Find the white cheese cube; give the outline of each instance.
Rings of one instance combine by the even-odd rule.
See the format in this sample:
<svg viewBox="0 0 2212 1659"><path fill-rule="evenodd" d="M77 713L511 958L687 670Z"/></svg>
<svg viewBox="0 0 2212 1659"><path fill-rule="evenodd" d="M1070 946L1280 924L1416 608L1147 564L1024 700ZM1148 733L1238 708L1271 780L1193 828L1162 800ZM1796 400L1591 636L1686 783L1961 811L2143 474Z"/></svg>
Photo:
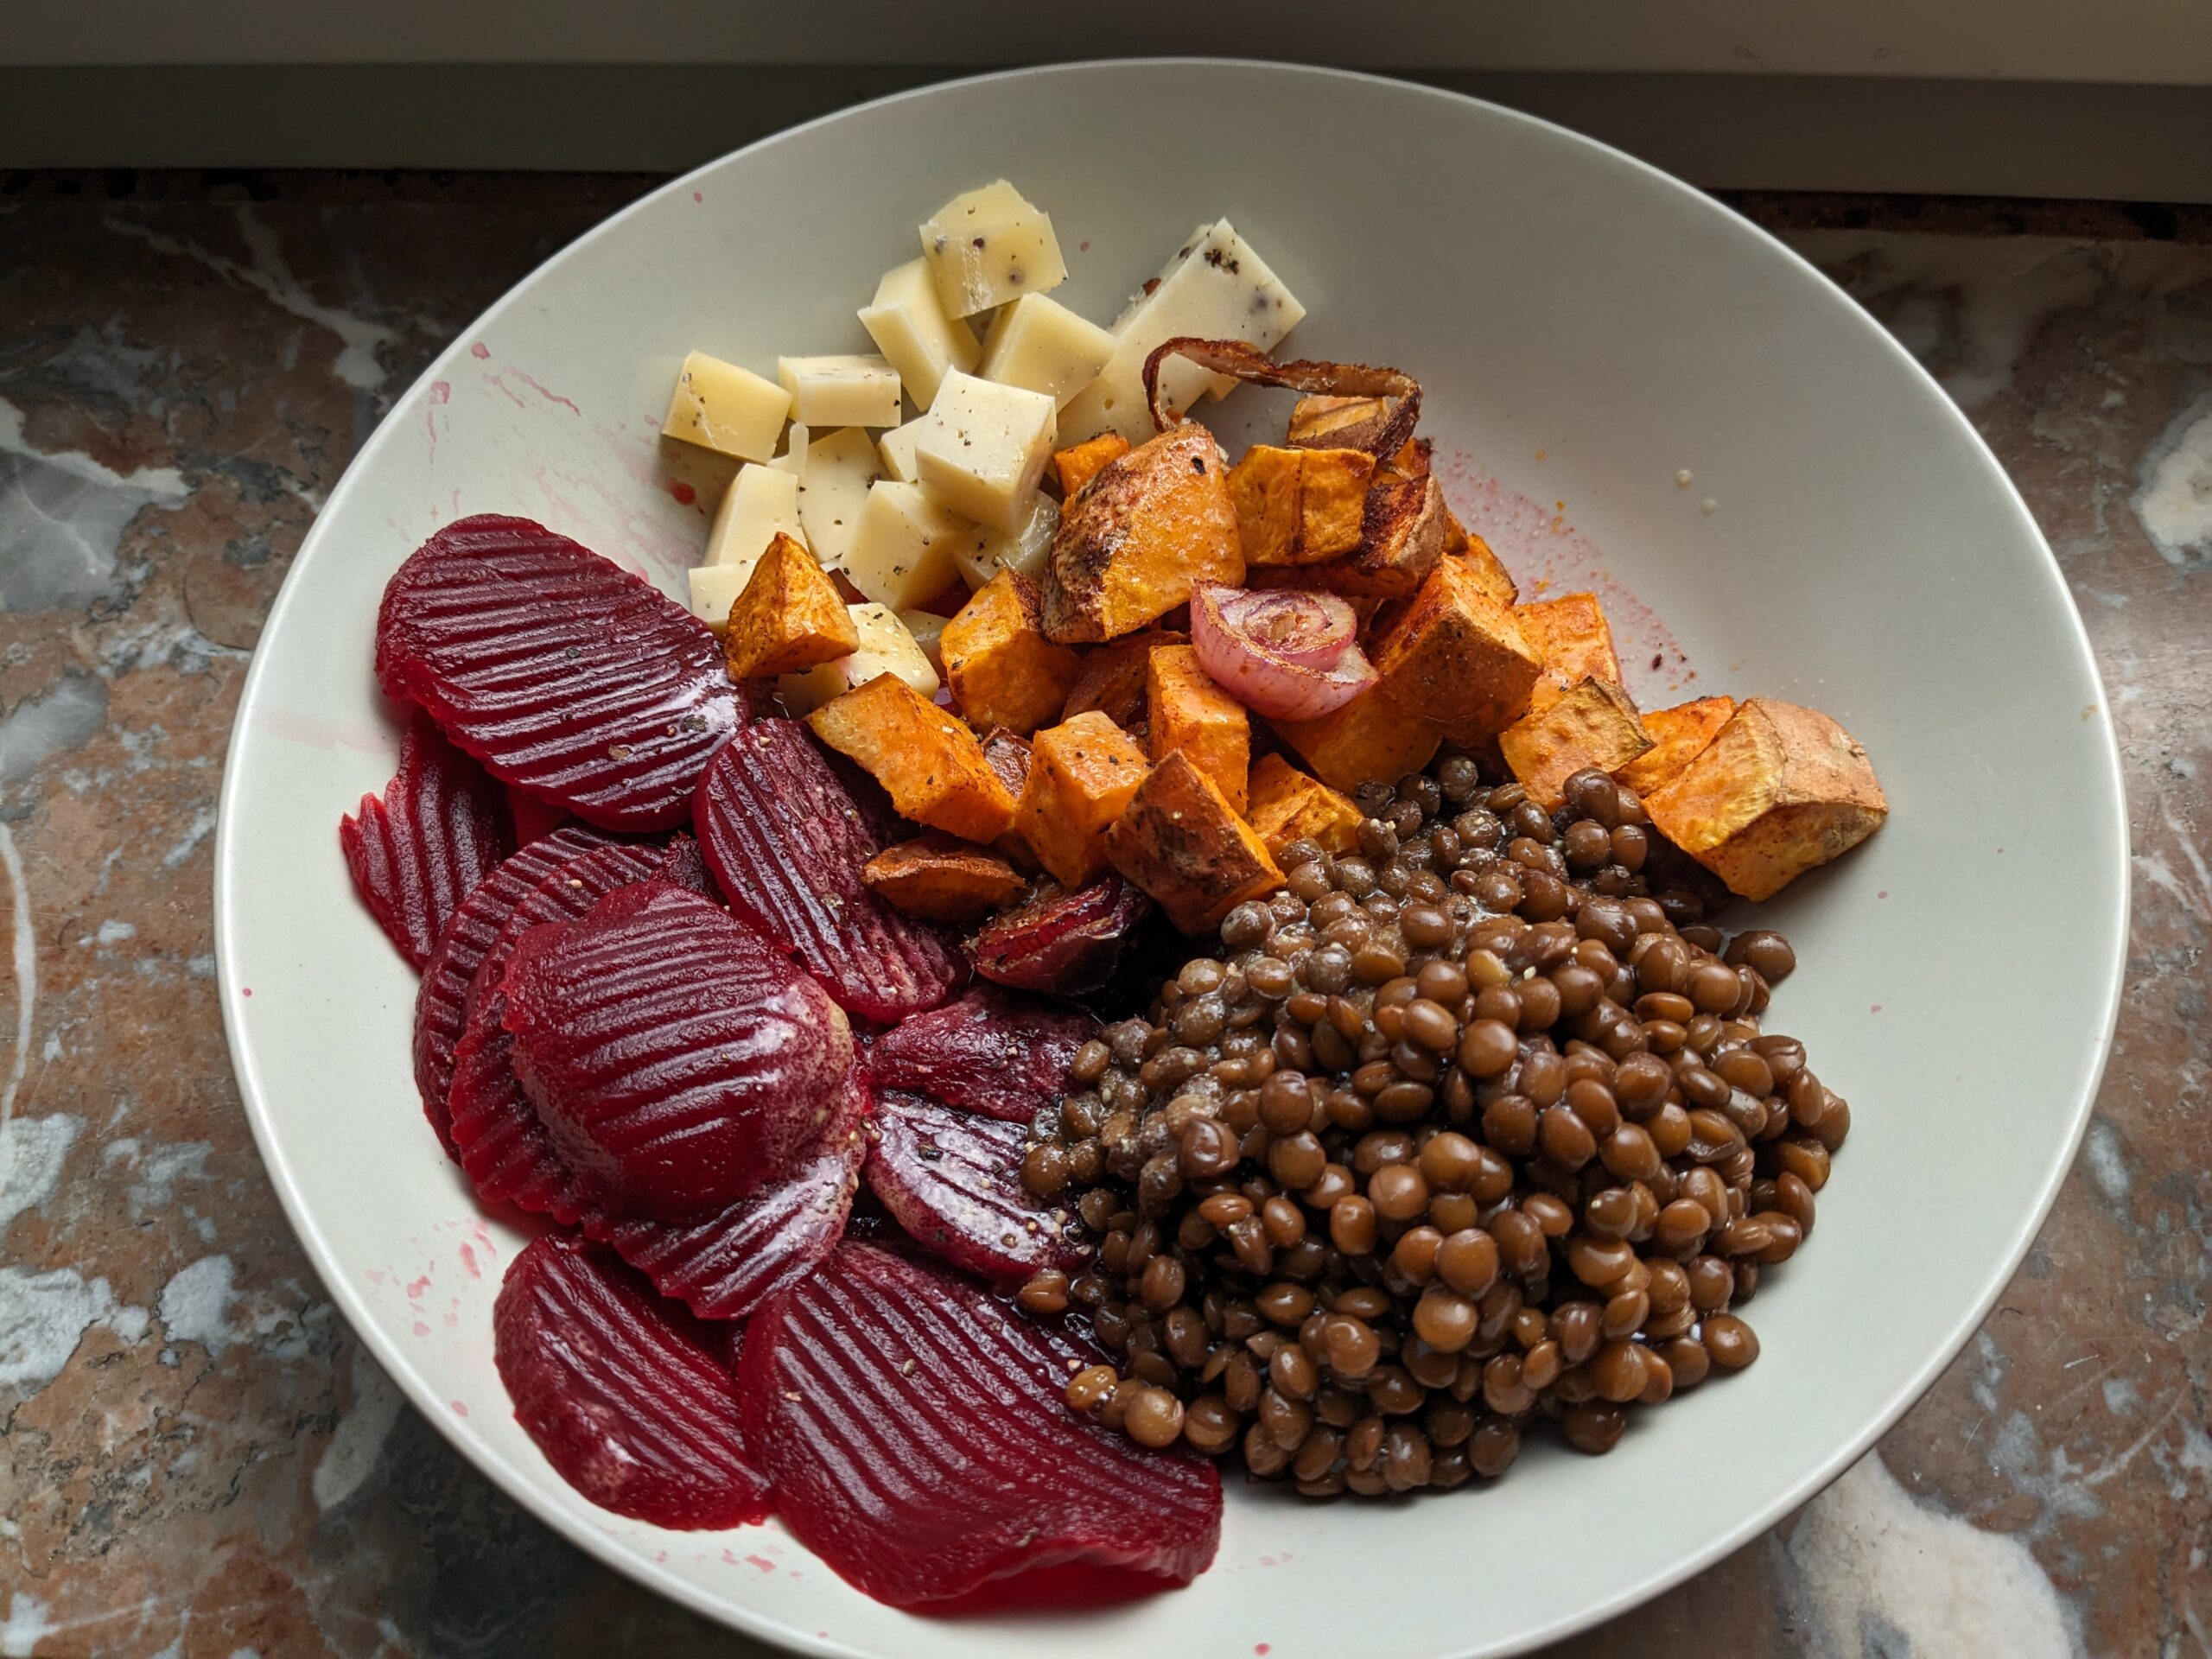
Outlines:
<svg viewBox="0 0 2212 1659"><path fill-rule="evenodd" d="M1117 347L1115 336L1047 296L1029 294L1001 310L990 327L979 373L982 378L1049 395L1061 409L1095 378Z"/></svg>
<svg viewBox="0 0 2212 1659"><path fill-rule="evenodd" d="M909 609L944 590L956 577L955 554L974 527L929 497L919 484L879 480L869 486L856 534L845 556L844 574L868 599L895 610Z"/></svg>
<svg viewBox="0 0 2212 1659"><path fill-rule="evenodd" d="M1029 512L1057 433L1053 398L1043 393L986 381L956 372L948 375L916 441L916 451L922 484L946 507L985 526L1010 533L1019 529Z"/></svg>
<svg viewBox="0 0 2212 1659"><path fill-rule="evenodd" d="M934 399L944 374L951 369L972 372L979 361L980 348L969 325L946 314L925 261L918 258L886 274L880 281L873 302L857 315L880 353L899 375L906 391L918 409L926 410Z"/></svg>
<svg viewBox="0 0 2212 1659"><path fill-rule="evenodd" d="M1305 308L1224 219L1198 229L1147 291L1135 297L1114 325L1116 349L1090 385L1068 404L1061 425L1072 442L1084 440L1112 428L1136 443L1152 435L1153 427L1145 406L1142 372L1147 357L1165 340L1179 336L1243 339L1262 351L1272 350L1305 315ZM1201 395L1224 396L1236 383L1179 358L1163 363L1159 378L1166 404L1185 413Z"/></svg>
<svg viewBox="0 0 2212 1659"><path fill-rule="evenodd" d="M779 381L791 396L792 418L817 429L852 426L889 427L899 424L903 415L899 376L883 357L861 354L778 358Z"/></svg>
<svg viewBox="0 0 2212 1659"><path fill-rule="evenodd" d="M878 476L876 446L863 429L846 427L810 444L799 479L798 507L808 545L825 569L841 569L856 535L870 486Z"/></svg>
<svg viewBox="0 0 2212 1659"><path fill-rule="evenodd" d="M1060 503L1039 490L1029 513L1017 531L1007 534L979 527L963 543L955 558L970 589L982 588L1001 569L1009 569L1033 581L1041 582L1060 518Z"/></svg>
<svg viewBox="0 0 2212 1659"><path fill-rule="evenodd" d="M900 618L880 603L861 603L847 607L860 639L856 651L799 673L778 677L777 690L795 715L803 715L848 690L864 684L887 671L894 675L925 698L934 697L940 685L938 671Z"/></svg>
<svg viewBox="0 0 2212 1659"><path fill-rule="evenodd" d="M775 470L788 473L796 477L803 477L806 463L810 435L809 428L802 423L793 423L787 430L785 442L785 453L765 464Z"/></svg>
<svg viewBox="0 0 2212 1659"><path fill-rule="evenodd" d="M662 429L664 435L748 461L766 461L772 455L791 403L791 394L782 387L744 368L695 351L687 356L678 376Z"/></svg>
<svg viewBox="0 0 2212 1659"><path fill-rule="evenodd" d="M919 472L916 449L917 439L930 416L924 415L882 435L877 444L884 476L897 481L919 482Z"/></svg>
<svg viewBox="0 0 2212 1659"><path fill-rule="evenodd" d="M1067 271L1048 216L1022 197L1010 183L1001 180L954 198L919 228L922 248L944 310L952 317L966 317L1027 294L1045 292L1064 282Z"/></svg>
<svg viewBox="0 0 2212 1659"><path fill-rule="evenodd" d="M722 497L711 525L702 563L705 566L741 569L739 586L779 531L805 541L799 510L798 478L765 463L741 467Z"/></svg>
<svg viewBox="0 0 2212 1659"><path fill-rule="evenodd" d="M725 631L731 608L750 577L751 566L702 565L687 571L690 611L719 636Z"/></svg>
<svg viewBox="0 0 2212 1659"><path fill-rule="evenodd" d="M941 650L942 633L950 619L936 613L920 610L910 610L899 613L899 619L905 626L933 668L941 677L944 671Z"/></svg>

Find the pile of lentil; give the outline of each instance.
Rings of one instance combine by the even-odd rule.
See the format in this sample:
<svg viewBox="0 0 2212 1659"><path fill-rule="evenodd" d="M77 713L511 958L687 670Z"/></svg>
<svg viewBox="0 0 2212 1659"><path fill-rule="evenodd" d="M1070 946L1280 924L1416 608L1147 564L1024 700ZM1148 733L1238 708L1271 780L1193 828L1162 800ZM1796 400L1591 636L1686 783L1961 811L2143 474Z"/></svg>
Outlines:
<svg viewBox="0 0 2212 1659"><path fill-rule="evenodd" d="M1039 1274L1020 1294L1033 1312L1084 1315L1114 1360L1071 1378L1068 1402L1147 1446L1230 1456L1315 1498L1452 1487L1503 1472L1540 1421L1587 1453L1610 1450L1635 1412L1757 1358L1757 1336L1735 1311L1806 1236L1850 1110L1808 1068L1798 1041L1760 1030L1770 988L1796 966L1787 940L1764 929L1726 937L1703 919L1719 892L1651 831L1635 794L1595 770L1575 774L1555 815L1458 755L1422 773L1358 791L1360 856L1332 855L1308 842L1285 849L1286 888L1231 911L1220 927L1221 955L1195 957L1162 986L1147 1015L1112 1024L1077 1058L1072 1093L1040 1116L1022 1172L1033 1195L1077 1200L1098 1247L1082 1274Z"/></svg>

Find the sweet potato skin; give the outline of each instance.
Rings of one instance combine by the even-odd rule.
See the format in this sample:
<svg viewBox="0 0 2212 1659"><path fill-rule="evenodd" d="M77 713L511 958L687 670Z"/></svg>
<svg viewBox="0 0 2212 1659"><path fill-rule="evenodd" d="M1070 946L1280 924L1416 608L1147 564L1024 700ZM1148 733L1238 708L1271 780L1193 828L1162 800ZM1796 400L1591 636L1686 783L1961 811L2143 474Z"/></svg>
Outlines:
<svg viewBox="0 0 2212 1659"><path fill-rule="evenodd" d="M972 842L988 842L1003 834L1014 821L1016 803L987 760L975 734L967 726L887 672L828 702L806 717L809 725L823 742L855 761L883 785L899 813L917 822Z"/></svg>
<svg viewBox="0 0 2212 1659"><path fill-rule="evenodd" d="M1555 810L1564 801L1564 782L1575 772L1592 766L1611 773L1652 747L1634 705L1617 684L1586 677L1551 705L1531 712L1497 734L1500 752L1515 777L1546 810Z"/></svg>
<svg viewBox="0 0 2212 1659"><path fill-rule="evenodd" d="M1145 719L1148 665L1151 651L1165 645L1188 645L1189 633L1179 630L1148 629L1107 643L1082 654L1080 670L1063 704L1059 716L1064 722L1084 712L1096 710L1126 730Z"/></svg>
<svg viewBox="0 0 2212 1659"><path fill-rule="evenodd" d="M898 908L924 919L967 925L1011 903L1027 884L1004 857L951 836L935 832L884 849L862 868L864 885Z"/></svg>
<svg viewBox="0 0 2212 1659"><path fill-rule="evenodd" d="M1529 701L1532 710L1546 708L1584 678L1593 678L1618 686L1625 683L1609 624L1596 594L1586 592L1516 606L1514 617L1543 664L1544 672Z"/></svg>
<svg viewBox="0 0 2212 1659"><path fill-rule="evenodd" d="M1348 797L1290 766L1278 753L1262 755L1251 767L1248 780L1246 817L1277 861L1294 841L1310 840L1334 855L1348 855L1357 851L1357 829L1363 815Z"/></svg>
<svg viewBox="0 0 2212 1659"><path fill-rule="evenodd" d="M1446 558L1433 569L1411 602L1376 632L1370 653L1380 677L1377 688L1410 717L1427 721L1461 747L1472 747L1503 729L1527 711L1531 691L1541 671L1541 663L1517 626L1515 615L1487 592L1476 569L1461 558Z"/></svg>
<svg viewBox="0 0 2212 1659"><path fill-rule="evenodd" d="M1128 454L1133 446L1119 431L1109 431L1079 444L1055 451L1052 463L1065 499L1072 499L1105 466Z"/></svg>
<svg viewBox="0 0 2212 1659"><path fill-rule="evenodd" d="M1706 748L1732 716L1737 707L1732 698L1721 696L1698 699L1642 715L1646 734L1653 740L1653 747L1614 773L1618 780L1645 797L1661 788Z"/></svg>
<svg viewBox="0 0 2212 1659"><path fill-rule="evenodd" d="M1874 833L1887 817L1886 801L1865 750L1840 724L1815 709L1754 697L1743 702L1704 751L1644 801L1654 827L1722 880L1732 893L1753 900L1769 898L1806 871L1833 860Z"/></svg>
<svg viewBox="0 0 2212 1659"><path fill-rule="evenodd" d="M1305 760L1315 776L1332 788L1349 794L1364 781L1394 781L1426 766L1442 743L1442 735L1433 725L1408 717L1404 708L1374 686L1330 714L1306 721L1275 721L1271 724L1283 741Z"/></svg>
<svg viewBox="0 0 2212 1659"><path fill-rule="evenodd" d="M1280 887L1283 876L1260 836L1233 810L1211 779L1179 751L1154 766L1104 836L1109 855L1119 874L1154 898L1177 927L1191 936L1211 931L1235 905Z"/></svg>
<svg viewBox="0 0 2212 1659"><path fill-rule="evenodd" d="M1216 785L1240 816L1245 810L1250 748L1250 721L1246 709L1205 674L1192 646L1178 645L1155 647L1147 658L1147 693L1148 747L1154 763L1178 751L1187 754Z"/></svg>
<svg viewBox="0 0 2212 1659"><path fill-rule="evenodd" d="M1045 869L1065 887L1078 888L1102 874L1109 864L1103 836L1123 810L1151 764L1143 750L1102 712L1090 711L1037 734L1032 744L1032 761L1015 820L1019 832Z"/></svg>
<svg viewBox="0 0 2212 1659"><path fill-rule="evenodd" d="M947 682L960 713L981 732L1001 728L1025 735L1056 717L1081 667L1077 652L1044 639L1040 594L1035 584L1015 570L1001 569L970 598L944 626L939 642Z"/></svg>
<svg viewBox="0 0 2212 1659"><path fill-rule="evenodd" d="M859 647L858 631L834 582L801 543L785 532L779 532L757 563L731 608L724 635L725 659L734 681L797 672L850 653Z"/></svg>
<svg viewBox="0 0 2212 1659"><path fill-rule="evenodd" d="M1211 581L1241 585L1245 568L1236 511L1229 492L1227 461L1209 431L1185 421L1107 465L1064 510L1048 563L1044 605L1045 633L1055 644L1094 643L1131 633L1186 602L1196 585Z"/></svg>

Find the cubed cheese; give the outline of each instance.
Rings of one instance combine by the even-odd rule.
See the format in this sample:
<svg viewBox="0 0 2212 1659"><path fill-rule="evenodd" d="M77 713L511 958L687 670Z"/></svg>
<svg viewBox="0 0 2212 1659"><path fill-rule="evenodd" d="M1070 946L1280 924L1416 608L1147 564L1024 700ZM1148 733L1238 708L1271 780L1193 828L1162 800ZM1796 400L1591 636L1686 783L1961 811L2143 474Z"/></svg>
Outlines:
<svg viewBox="0 0 2212 1659"><path fill-rule="evenodd" d="M881 353L899 375L906 391L918 409L926 410L934 399L944 375L950 370L974 371L979 359L980 348L969 324L947 315L925 261L918 258L886 274L880 281L873 303L859 311L859 319Z"/></svg>
<svg viewBox="0 0 2212 1659"><path fill-rule="evenodd" d="M919 472L915 447L919 435L929 418L926 414L883 434L877 442L883 475L895 481L919 482Z"/></svg>
<svg viewBox="0 0 2212 1659"><path fill-rule="evenodd" d="M1057 432L1054 400L1043 393L995 384L956 372L948 375L917 439L916 450L922 483L946 507L990 528L1010 533L1018 530L1029 512Z"/></svg>
<svg viewBox="0 0 2212 1659"><path fill-rule="evenodd" d="M932 499L919 484L879 480L869 486L856 533L843 562L846 576L869 599L896 610L910 608L939 594L957 578L956 554L974 527Z"/></svg>
<svg viewBox="0 0 2212 1659"><path fill-rule="evenodd" d="M977 527L963 543L956 556L962 575L971 589L980 588L1001 569L1009 569L1041 584L1060 517L1060 504L1039 490L1036 494L1030 512L1016 531L1007 533Z"/></svg>
<svg viewBox="0 0 2212 1659"><path fill-rule="evenodd" d="M795 715L804 715L833 698L889 671L925 697L934 697L939 687L938 675L901 619L880 603L861 603L848 607L861 643L849 656L836 658L801 673L779 677L778 691Z"/></svg>
<svg viewBox="0 0 2212 1659"><path fill-rule="evenodd" d="M1028 201L1009 183L1001 180L954 198L919 228L923 252L944 310L952 317L966 317L1027 294L1046 292L1064 281L1067 273L1049 217Z"/></svg>
<svg viewBox="0 0 2212 1659"><path fill-rule="evenodd" d="M1115 336L1044 295L1025 296L998 312L985 343L980 374L984 378L1047 394L1062 408L1094 379L1116 348Z"/></svg>
<svg viewBox="0 0 2212 1659"><path fill-rule="evenodd" d="M1141 382L1145 360L1158 346L1176 336L1239 339L1270 351L1305 315L1305 308L1224 219L1197 230L1147 291L1136 297L1113 326L1116 349L1090 385L1067 405L1060 427L1073 440L1112 429L1139 443L1153 433ZM1185 412L1202 395L1224 396L1236 383L1179 358L1164 362L1159 377L1166 404Z"/></svg>
<svg viewBox="0 0 2212 1659"><path fill-rule="evenodd" d="M950 619L935 612L912 609L899 613L899 619L905 626L935 671L941 676L944 670L941 651L942 634Z"/></svg>
<svg viewBox="0 0 2212 1659"><path fill-rule="evenodd" d="M856 535L870 486L878 476L876 447L864 429L846 427L810 443L799 480L798 509L808 543L824 569L841 569Z"/></svg>
<svg viewBox="0 0 2212 1659"><path fill-rule="evenodd" d="M788 429L785 435L784 453L766 464L776 470L791 474L793 477L804 477L810 437L810 429L804 423L794 422Z"/></svg>
<svg viewBox="0 0 2212 1659"><path fill-rule="evenodd" d="M778 379L791 397L791 417L817 429L847 426L893 427L903 419L899 375L883 357L864 354L778 358Z"/></svg>
<svg viewBox="0 0 2212 1659"><path fill-rule="evenodd" d="M662 430L664 435L748 461L766 461L772 454L791 404L791 392L746 369L696 351L687 355L677 378Z"/></svg>
<svg viewBox="0 0 2212 1659"><path fill-rule="evenodd" d="M726 490L711 525L702 563L709 567L738 569L740 587L757 560L779 531L805 540L799 510L798 476L764 463L741 467Z"/></svg>

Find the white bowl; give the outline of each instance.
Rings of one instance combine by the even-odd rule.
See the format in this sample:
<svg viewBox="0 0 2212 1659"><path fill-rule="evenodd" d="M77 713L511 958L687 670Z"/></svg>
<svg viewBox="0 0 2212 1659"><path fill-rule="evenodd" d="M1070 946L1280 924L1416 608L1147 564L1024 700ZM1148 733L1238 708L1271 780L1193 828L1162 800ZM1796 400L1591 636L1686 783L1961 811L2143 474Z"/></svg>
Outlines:
<svg viewBox="0 0 2212 1659"><path fill-rule="evenodd" d="M333 1297L413 1402L500 1486L582 1548L698 1611L804 1651L912 1658L1177 1650L1291 1658L1385 1649L1399 1659L1517 1651L1624 1610L1754 1537L1857 1459L1958 1351L2022 1256L2071 1157L2104 1059L2120 979L2126 902L2124 818L2114 743L2088 645L2050 553L1998 463L1934 384L1878 327L1805 263L1707 198L1626 157L1545 124L1438 91L1312 69L1187 61L1029 70L906 94L785 133L664 187L564 250L470 328L397 405L331 495L279 596L244 694L223 794L215 901L223 1006L242 1091L273 1181ZM1056 296L1103 321L1196 223L1227 213L1312 308L1294 348L1411 368L1460 501L1529 576L1601 560L1648 694L1696 665L1694 691L1766 692L1830 711L1872 751L1894 814L1872 843L1766 908L1802 959L1772 1010L1856 1116L1809 1243L1757 1300L1761 1362L1641 1419L1613 1454L1596 1460L1537 1445L1496 1485L1398 1504L1311 1507L1234 1486L1217 1565L1190 1588L1106 1613L952 1621L912 1618L851 1591L773 1524L721 1535L664 1532L599 1511L563 1484L514 1423L491 1362L490 1304L519 1235L485 1221L420 1118L407 1058L413 978L352 896L335 841L338 815L388 777L397 740L371 678L372 619L387 575L438 524L479 510L534 516L679 590L704 522L672 496L656 431L677 363L691 346L766 369L777 353L866 348L853 314L947 195L1004 174L1052 213L1073 274ZM1232 440L1281 422L1281 404L1249 391L1220 410Z"/></svg>

